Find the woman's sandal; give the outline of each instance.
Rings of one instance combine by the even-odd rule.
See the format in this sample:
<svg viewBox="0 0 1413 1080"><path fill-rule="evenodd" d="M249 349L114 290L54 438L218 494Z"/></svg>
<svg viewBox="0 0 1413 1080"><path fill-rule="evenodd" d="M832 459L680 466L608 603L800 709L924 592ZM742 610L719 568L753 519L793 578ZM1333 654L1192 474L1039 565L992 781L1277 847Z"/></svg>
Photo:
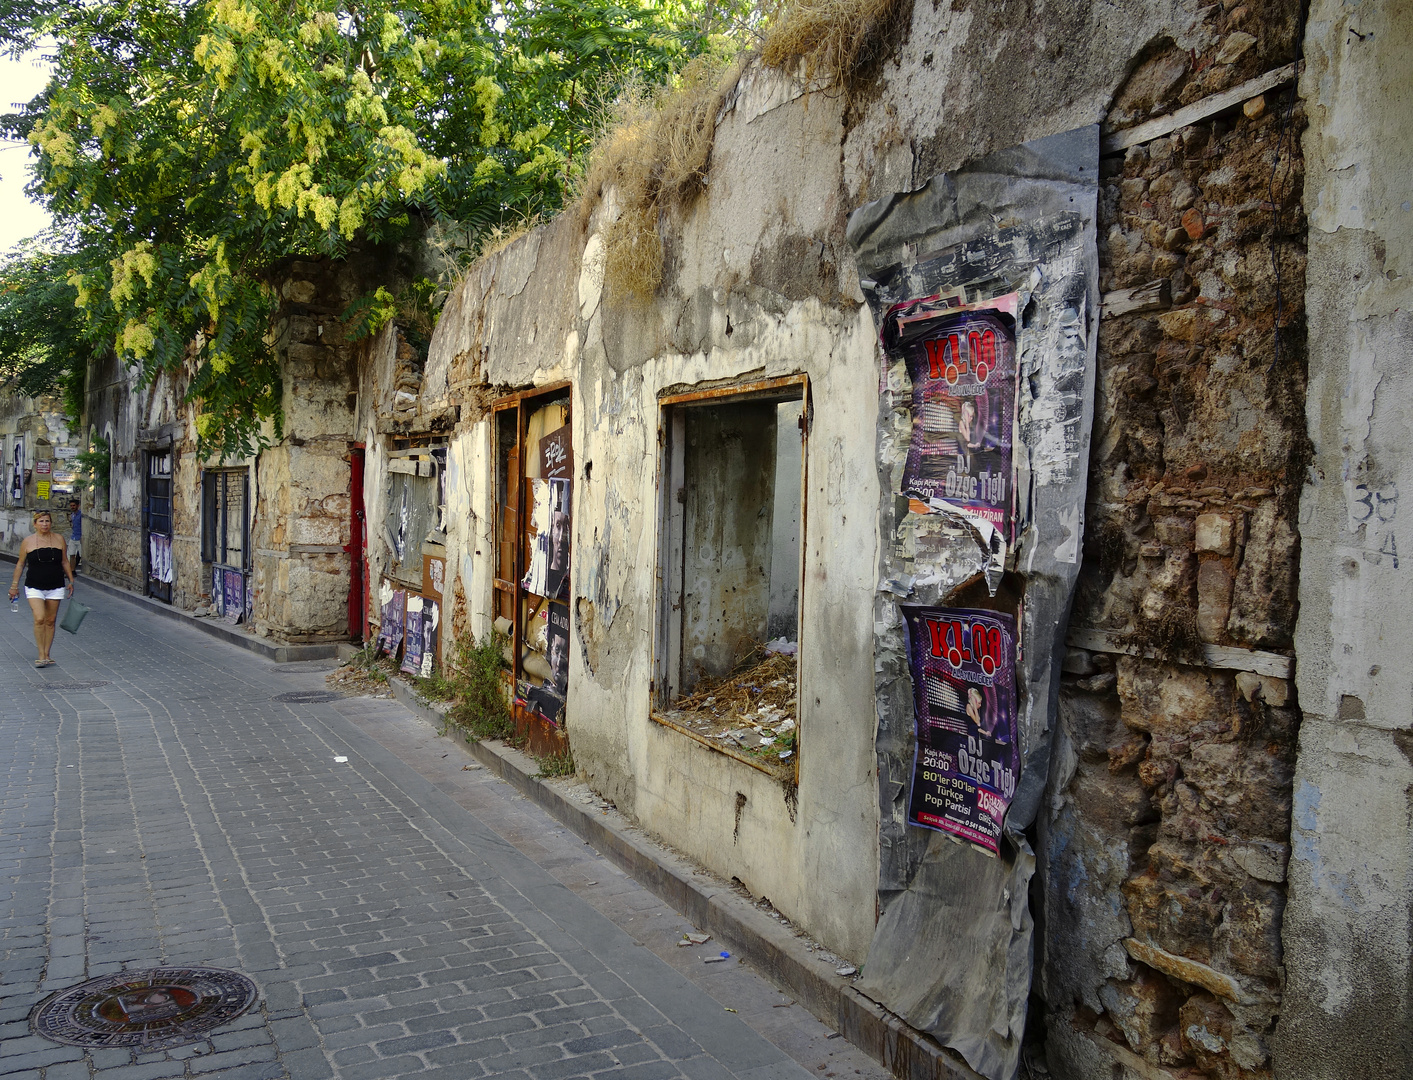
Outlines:
<svg viewBox="0 0 1413 1080"><path fill-rule="evenodd" d="M43 668L55 665L56 661L52 659L45 660L35 660L35 668Z"/></svg>

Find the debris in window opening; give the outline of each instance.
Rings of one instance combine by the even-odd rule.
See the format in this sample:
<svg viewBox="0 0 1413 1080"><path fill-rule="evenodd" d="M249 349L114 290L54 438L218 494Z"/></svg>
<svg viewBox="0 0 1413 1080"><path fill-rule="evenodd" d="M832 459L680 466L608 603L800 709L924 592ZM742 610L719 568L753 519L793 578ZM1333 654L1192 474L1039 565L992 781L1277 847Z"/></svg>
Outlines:
<svg viewBox="0 0 1413 1080"><path fill-rule="evenodd" d="M780 642L770 642L763 657L759 646L733 674L720 679L703 679L693 694L675 702L669 718L687 729L738 749L767 766L784 766L794 757L797 729L796 643L785 642L790 651L770 650Z"/></svg>

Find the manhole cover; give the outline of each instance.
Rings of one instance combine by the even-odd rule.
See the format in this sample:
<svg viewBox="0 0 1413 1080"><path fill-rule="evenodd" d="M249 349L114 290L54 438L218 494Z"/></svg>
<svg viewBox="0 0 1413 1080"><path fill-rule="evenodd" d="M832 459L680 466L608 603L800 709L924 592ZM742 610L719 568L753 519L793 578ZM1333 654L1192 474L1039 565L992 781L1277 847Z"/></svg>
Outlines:
<svg viewBox="0 0 1413 1080"><path fill-rule="evenodd" d="M193 967L127 972L91 980L54 995L34 1009L29 1020L34 1033L56 1042L88 1048L138 1046L149 1049L165 1049L198 1040L208 1031L234 1020L254 1003L257 992L254 983L243 975L225 970Z"/></svg>
<svg viewBox="0 0 1413 1080"><path fill-rule="evenodd" d="M340 694L328 691L293 691L277 695L273 699L274 701L290 703L316 703L333 701L341 698Z"/></svg>
<svg viewBox="0 0 1413 1080"><path fill-rule="evenodd" d="M94 681L54 682L47 682L40 684L40 688L45 690L71 691L92 689L111 685L108 680Z"/></svg>

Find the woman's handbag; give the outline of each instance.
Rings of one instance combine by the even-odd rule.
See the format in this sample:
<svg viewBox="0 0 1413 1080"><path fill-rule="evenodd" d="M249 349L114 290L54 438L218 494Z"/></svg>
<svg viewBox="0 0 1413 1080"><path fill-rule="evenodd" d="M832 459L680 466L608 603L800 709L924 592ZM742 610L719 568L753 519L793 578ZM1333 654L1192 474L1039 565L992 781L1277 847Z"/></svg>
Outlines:
<svg viewBox="0 0 1413 1080"><path fill-rule="evenodd" d="M59 624L61 628L72 634L77 633L84 619L90 611L89 607L78 601L71 598L68 602L64 615Z"/></svg>

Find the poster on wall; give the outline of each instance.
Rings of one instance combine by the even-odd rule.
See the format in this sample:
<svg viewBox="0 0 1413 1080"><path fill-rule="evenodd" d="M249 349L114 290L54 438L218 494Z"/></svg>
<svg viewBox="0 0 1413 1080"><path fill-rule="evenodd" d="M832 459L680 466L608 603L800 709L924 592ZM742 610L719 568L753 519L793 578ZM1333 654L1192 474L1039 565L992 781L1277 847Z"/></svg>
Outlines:
<svg viewBox="0 0 1413 1080"><path fill-rule="evenodd" d="M550 549L551 503L551 491L549 482L537 479L531 481L533 498L531 524L535 531L530 554L529 566L522 582L522 588L538 596L547 596Z"/></svg>
<svg viewBox="0 0 1413 1080"><path fill-rule="evenodd" d="M11 499L18 503L23 501L24 495L24 465L25 455L23 443L18 441L14 444L11 479Z"/></svg>
<svg viewBox="0 0 1413 1080"><path fill-rule="evenodd" d="M1015 643L1016 621L1011 615L987 610L937 608L901 605L909 636L909 656L915 696L916 747L908 815L909 824L950 834L997 855L1003 824L1020 773L1020 752L1016 726Z"/></svg>
<svg viewBox="0 0 1413 1080"><path fill-rule="evenodd" d="M232 569L224 569L223 574L223 606L222 613L225 621L236 625L241 619L245 611L244 582L242 572Z"/></svg>
<svg viewBox="0 0 1413 1080"><path fill-rule="evenodd" d="M158 534L149 534L149 579L162 583L172 583L174 579L171 550L171 538Z"/></svg>
<svg viewBox="0 0 1413 1080"><path fill-rule="evenodd" d="M571 534L571 495L572 481L565 479L552 479L548 481L550 493L549 532L546 560L545 589L543 595L558 599L567 599L569 580Z"/></svg>
<svg viewBox="0 0 1413 1080"><path fill-rule="evenodd" d="M405 640L404 657L399 670L411 674L420 674L422 664L423 638L424 598L416 595L409 595L406 599Z"/></svg>
<svg viewBox="0 0 1413 1080"><path fill-rule="evenodd" d="M431 676L436 657L440 616L440 605L436 600L426 599L424 603L422 618L422 640L420 669L419 673L423 678Z"/></svg>
<svg viewBox="0 0 1413 1080"><path fill-rule="evenodd" d="M224 569L218 566L212 566L211 601L215 616L224 616L225 612L224 595Z"/></svg>
<svg viewBox="0 0 1413 1080"><path fill-rule="evenodd" d="M890 314L888 351L904 356L912 383L912 432L903 475L903 491L915 512L954 512L986 522L1011 543L1014 509L1012 445L1016 408L1016 294L958 307L932 297Z"/></svg>
<svg viewBox="0 0 1413 1080"><path fill-rule="evenodd" d="M547 660L552 673L554 686L561 698L567 695L569 658L569 612L567 604L557 603L549 604L547 636Z"/></svg>
<svg viewBox="0 0 1413 1080"><path fill-rule="evenodd" d="M384 581L379 591L380 607L380 627L377 642L377 652L381 654L395 655L402 642L404 627L406 591L402 589L393 589L389 582Z"/></svg>

